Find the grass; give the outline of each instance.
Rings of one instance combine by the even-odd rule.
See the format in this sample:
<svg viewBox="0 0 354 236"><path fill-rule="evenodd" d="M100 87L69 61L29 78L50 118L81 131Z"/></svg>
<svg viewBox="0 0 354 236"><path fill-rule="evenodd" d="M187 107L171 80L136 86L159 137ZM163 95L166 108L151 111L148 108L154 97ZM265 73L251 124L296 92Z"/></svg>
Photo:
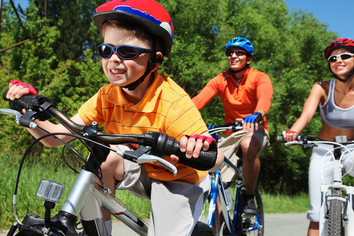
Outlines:
<svg viewBox="0 0 354 236"><path fill-rule="evenodd" d="M273 195L265 193L261 193L264 210L265 213L298 213L305 212L307 211L309 207L308 194L303 193L298 195L293 196L281 195Z"/></svg>
<svg viewBox="0 0 354 236"><path fill-rule="evenodd" d="M52 212L58 212L75 180L76 175L72 170L65 166L50 163L57 163L57 161L50 162L44 165L40 161L32 163L29 158L22 170L19 187L19 191L17 195L17 204L16 206L18 218L21 220L27 213L32 212L42 217L44 216L44 212L43 201L35 196L36 191L39 184L42 179L49 179L64 184L65 188L61 199ZM0 197L0 230L9 229L10 225L15 221L12 209L12 201L14 190L15 182L19 165L19 161L0 153L0 162L3 172L0 176L0 184L1 188ZM308 207L308 198L307 194L301 194L296 196L274 195L262 193L263 202L265 213L278 213L305 212ZM139 198L131 194L127 191L119 191L117 195L121 201L127 204L132 211L137 213L141 218L149 218L150 204L149 200Z"/></svg>

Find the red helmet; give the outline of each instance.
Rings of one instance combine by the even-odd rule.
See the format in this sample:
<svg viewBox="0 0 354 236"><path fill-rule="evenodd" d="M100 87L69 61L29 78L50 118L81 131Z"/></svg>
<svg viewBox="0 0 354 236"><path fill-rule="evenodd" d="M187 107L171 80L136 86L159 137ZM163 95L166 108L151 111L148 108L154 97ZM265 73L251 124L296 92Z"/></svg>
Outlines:
<svg viewBox="0 0 354 236"><path fill-rule="evenodd" d="M132 21L137 23L143 26L150 33L160 39L163 45L163 53L165 56L169 56L171 50L173 37L173 24L170 16L168 12L159 3L154 0L114 0L103 4L97 8L94 12L94 21L99 31L101 31L104 22L110 20L119 20Z"/></svg>
<svg viewBox="0 0 354 236"><path fill-rule="evenodd" d="M346 38L340 38L332 41L330 45L328 46L327 47L324 52L325 52L325 58L327 59L333 50L340 48L346 48L353 52L354 54L354 42L352 39Z"/></svg>

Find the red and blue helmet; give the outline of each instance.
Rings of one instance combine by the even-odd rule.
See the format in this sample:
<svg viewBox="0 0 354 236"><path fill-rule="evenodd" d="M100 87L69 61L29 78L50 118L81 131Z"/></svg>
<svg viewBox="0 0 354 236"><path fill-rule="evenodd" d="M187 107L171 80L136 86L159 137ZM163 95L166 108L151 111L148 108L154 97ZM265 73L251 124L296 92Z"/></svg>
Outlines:
<svg viewBox="0 0 354 236"><path fill-rule="evenodd" d="M162 43L163 49L163 53L165 56L169 56L172 47L173 35L174 30L173 25L171 18L169 14L164 7L154 0L112 0L114 1L107 2L96 8L93 18L96 25L99 31L101 32L103 24L104 23L109 20L120 20L136 22L137 24L142 26L153 36L157 37Z"/></svg>
<svg viewBox="0 0 354 236"><path fill-rule="evenodd" d="M248 39L240 37L236 37L227 42L227 43L225 47L225 53L226 53L228 48L231 47L238 47L244 49L252 58L254 54L254 49L253 45Z"/></svg>
<svg viewBox="0 0 354 236"><path fill-rule="evenodd" d="M349 50L354 53L354 42L352 39L346 38L341 38L333 40L329 46L327 46L324 52L326 61L328 57L329 57L333 50L341 48L345 48Z"/></svg>

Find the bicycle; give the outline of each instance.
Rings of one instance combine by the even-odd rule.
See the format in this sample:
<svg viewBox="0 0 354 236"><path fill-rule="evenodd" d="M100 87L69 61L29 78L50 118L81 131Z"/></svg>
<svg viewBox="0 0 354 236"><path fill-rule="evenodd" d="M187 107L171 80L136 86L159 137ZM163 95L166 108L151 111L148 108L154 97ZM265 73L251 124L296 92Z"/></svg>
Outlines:
<svg viewBox="0 0 354 236"><path fill-rule="evenodd" d="M11 109L0 109L0 114L16 115L16 123L24 127L41 129L33 120L46 120L52 117L67 127L72 133L49 133L36 140L25 153L20 164L13 199L13 213L16 221L9 230L8 235L51 235L56 236L67 235L71 236L84 235L93 236L100 235L109 236L102 215L101 208L105 209L139 235L147 235L148 225L131 211L105 187L100 174L100 166L106 159L109 152L113 151L127 159L141 164L147 162L157 162L175 174L177 173L176 167L161 157L175 154L180 158L179 162L201 170L207 170L215 164L217 151L202 151L198 159L187 159L179 149L179 143L166 134L155 132L119 135L106 134L99 129L96 122L86 126L81 126L73 122L52 104L48 98L39 95L35 96L29 95L9 103ZM42 139L51 136L55 137L59 135L69 135L83 141L83 143L90 152L88 159L82 157L75 150L70 149L84 161L84 165L59 212L51 219L51 210L60 199L64 185L48 180L42 180L35 196L44 199L45 214L44 219L33 213L27 214L23 221L19 220L16 213L17 193L22 166L28 151L36 143ZM115 150L108 144L137 144L138 148L134 150ZM26 107L27 111L23 116L19 111ZM66 147L70 148L69 144L62 142ZM83 225L81 229L77 228L79 224ZM96 179L100 179L100 184L97 183Z"/></svg>
<svg viewBox="0 0 354 236"><path fill-rule="evenodd" d="M211 187L211 191L209 195L209 204L207 220L206 224L214 230L215 235L256 235L260 236L264 235L264 213L262 199L257 187L255 191L255 201L258 211L258 215L248 215L243 212L245 192L245 187L242 176L242 161L239 161L236 167L226 156L224 160L227 165L235 171L237 177L235 197L232 198L229 185L226 189L219 170L211 174L212 180ZM242 129L242 121L236 121L220 126L209 125L209 132L214 138L218 139L217 133L228 130L236 131ZM220 217L217 202L218 195L220 200L223 219L223 222L220 226Z"/></svg>
<svg viewBox="0 0 354 236"><path fill-rule="evenodd" d="M353 165L350 170L346 170L346 172L343 176L343 160L344 154L351 152L354 156L354 141L347 141L346 136L337 136L334 141L330 141L310 136L298 136L296 141L288 142L282 136L278 136L278 141L285 142L285 145L301 145L305 148L311 148L319 145L316 144L324 144L331 145L332 148L322 147L327 150L326 155L322 158L332 158L333 162L333 175L332 182L328 184L322 182L321 189L321 202L319 228L320 236L332 235L330 236L354 235L354 207L353 202L354 190L354 186L348 186L343 184L343 177L351 171L354 167Z"/></svg>

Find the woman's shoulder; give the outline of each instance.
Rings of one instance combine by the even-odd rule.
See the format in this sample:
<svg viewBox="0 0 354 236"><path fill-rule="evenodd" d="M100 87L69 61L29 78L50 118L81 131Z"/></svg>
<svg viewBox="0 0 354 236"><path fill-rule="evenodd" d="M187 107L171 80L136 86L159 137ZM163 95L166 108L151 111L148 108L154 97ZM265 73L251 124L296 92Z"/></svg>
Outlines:
<svg viewBox="0 0 354 236"><path fill-rule="evenodd" d="M327 100L329 92L330 86L330 81L318 81L320 82L316 82L313 86L311 92L312 95L318 97L318 98L320 101L320 105L323 105Z"/></svg>
<svg viewBox="0 0 354 236"><path fill-rule="evenodd" d="M332 81L320 81L316 82L313 86L313 88L321 89L326 93L324 94L328 94L328 93L330 86L330 82Z"/></svg>

